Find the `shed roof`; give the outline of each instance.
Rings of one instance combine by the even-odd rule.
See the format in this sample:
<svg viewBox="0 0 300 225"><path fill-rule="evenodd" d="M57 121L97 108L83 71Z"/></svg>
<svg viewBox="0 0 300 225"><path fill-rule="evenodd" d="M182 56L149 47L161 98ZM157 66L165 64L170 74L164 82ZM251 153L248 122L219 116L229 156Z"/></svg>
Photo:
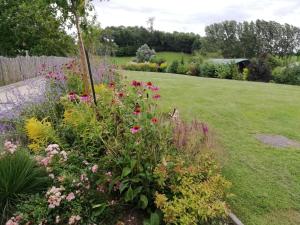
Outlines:
<svg viewBox="0 0 300 225"><path fill-rule="evenodd" d="M208 61L216 64L226 64L235 63L235 64L246 61L249 61L249 59L243 58L234 58L230 59L211 59Z"/></svg>

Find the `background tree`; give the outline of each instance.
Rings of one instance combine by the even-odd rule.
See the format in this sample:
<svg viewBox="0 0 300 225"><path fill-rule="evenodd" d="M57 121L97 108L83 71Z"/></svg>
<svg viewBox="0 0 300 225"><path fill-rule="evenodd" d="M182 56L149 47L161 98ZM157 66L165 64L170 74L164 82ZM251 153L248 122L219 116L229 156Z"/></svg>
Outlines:
<svg viewBox="0 0 300 225"><path fill-rule="evenodd" d="M64 29L63 22L56 16L57 14L54 8L44 0L0 0L0 55L8 56L25 55L26 50L31 55L47 55L62 56L73 55L75 52L75 45L74 40L71 36L67 35Z"/></svg>

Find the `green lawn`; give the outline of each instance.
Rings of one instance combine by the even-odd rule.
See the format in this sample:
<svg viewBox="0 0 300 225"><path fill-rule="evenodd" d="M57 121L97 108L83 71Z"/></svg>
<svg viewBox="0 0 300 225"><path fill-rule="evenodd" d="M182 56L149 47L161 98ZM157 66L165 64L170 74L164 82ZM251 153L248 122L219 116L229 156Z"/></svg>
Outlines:
<svg viewBox="0 0 300 225"><path fill-rule="evenodd" d="M156 54L158 58L162 57L166 59L168 63L170 63L174 60L178 60L180 61L183 56L185 62L187 62L192 56L193 55L183 53L171 52L159 52ZM130 57L111 57L111 62L114 64L119 65L123 65L131 61L134 57L134 56Z"/></svg>
<svg viewBox="0 0 300 225"><path fill-rule="evenodd" d="M231 198L230 203L233 210L245 225L279 225L300 224L300 149L276 149L260 143L255 139L254 135L259 133L278 134L300 141L300 86L294 86L237 81L194 77L181 75L123 71L124 75L127 75L129 79L150 80L158 84L161 88L160 92L162 96L161 102L164 109L169 110L174 107L178 108L182 117L189 119L196 118L207 121L215 132L219 143L225 149L221 156L224 160L223 174L233 183L232 191L235 196Z"/></svg>

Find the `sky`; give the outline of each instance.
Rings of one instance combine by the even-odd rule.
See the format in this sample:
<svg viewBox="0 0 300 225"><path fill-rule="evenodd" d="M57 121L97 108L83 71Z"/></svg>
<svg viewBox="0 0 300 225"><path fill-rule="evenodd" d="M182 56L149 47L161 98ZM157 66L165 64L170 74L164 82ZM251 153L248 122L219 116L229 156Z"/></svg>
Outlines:
<svg viewBox="0 0 300 225"><path fill-rule="evenodd" d="M192 32L205 35L205 26L216 22L220 22L225 20L248 21L259 19L272 20L281 23L288 23L300 27L300 0L181 0L183 1L175 0L111 0L106 2L95 0L94 4L96 11L98 21L102 27L113 26L141 26L148 27L146 22L149 17L154 17L154 29L159 30L172 32L173 31Z"/></svg>

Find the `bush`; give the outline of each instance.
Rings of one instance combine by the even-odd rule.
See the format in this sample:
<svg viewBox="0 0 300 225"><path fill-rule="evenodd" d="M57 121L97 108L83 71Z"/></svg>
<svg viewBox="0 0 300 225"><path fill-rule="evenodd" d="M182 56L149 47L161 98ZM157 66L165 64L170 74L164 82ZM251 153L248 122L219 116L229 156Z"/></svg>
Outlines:
<svg viewBox="0 0 300 225"><path fill-rule="evenodd" d="M15 208L16 204L20 202L22 196L25 200L28 196L28 194L35 194L40 192L46 189L49 182L48 175L45 169L39 167L34 159L31 158L28 153L24 150L18 150L13 153L7 153L1 156L0 157L0 196L1 224L4 224L5 219L12 213Z"/></svg>
<svg viewBox="0 0 300 225"><path fill-rule="evenodd" d="M293 85L300 85L300 65L291 65L287 67L278 67L273 70L273 78L276 83L290 84Z"/></svg>
<svg viewBox="0 0 300 225"><path fill-rule="evenodd" d="M143 63L137 63L132 62L128 63L122 67L122 68L126 70L139 71L156 72L160 69L160 66L154 63L147 63L149 62ZM164 64L162 68L164 68L165 65Z"/></svg>
<svg viewBox="0 0 300 225"><path fill-rule="evenodd" d="M272 78L271 74L271 68L266 58L264 57L260 57L257 59L252 59L250 64L249 67L249 73L248 80L252 81L256 81L269 82L271 79Z"/></svg>
<svg viewBox="0 0 300 225"><path fill-rule="evenodd" d="M152 48L151 50L147 44L145 44L143 45L139 48L138 49L136 53L136 58L137 62L148 62L150 61L152 57L154 57L156 53L155 52Z"/></svg>
<svg viewBox="0 0 300 225"><path fill-rule="evenodd" d="M166 63L166 59L162 57L159 58L155 56L153 57L151 57L150 61L151 63L155 63L159 65L159 66L164 63Z"/></svg>
<svg viewBox="0 0 300 225"><path fill-rule="evenodd" d="M175 73L180 74L187 74L188 72L188 66L184 64L180 64L177 69L177 72Z"/></svg>
<svg viewBox="0 0 300 225"><path fill-rule="evenodd" d="M216 78L217 76L217 65L215 64L209 63L205 63L200 66L200 76L207 77Z"/></svg>
<svg viewBox="0 0 300 225"><path fill-rule="evenodd" d="M188 70L188 74L194 76L199 76L200 74L200 65L201 64L197 63L191 62L193 63L190 63L188 67L189 67Z"/></svg>
<svg viewBox="0 0 300 225"><path fill-rule="evenodd" d="M167 71L169 72L167 73L177 73L179 65L179 64L178 60L176 60L172 61L172 62L169 66Z"/></svg>

